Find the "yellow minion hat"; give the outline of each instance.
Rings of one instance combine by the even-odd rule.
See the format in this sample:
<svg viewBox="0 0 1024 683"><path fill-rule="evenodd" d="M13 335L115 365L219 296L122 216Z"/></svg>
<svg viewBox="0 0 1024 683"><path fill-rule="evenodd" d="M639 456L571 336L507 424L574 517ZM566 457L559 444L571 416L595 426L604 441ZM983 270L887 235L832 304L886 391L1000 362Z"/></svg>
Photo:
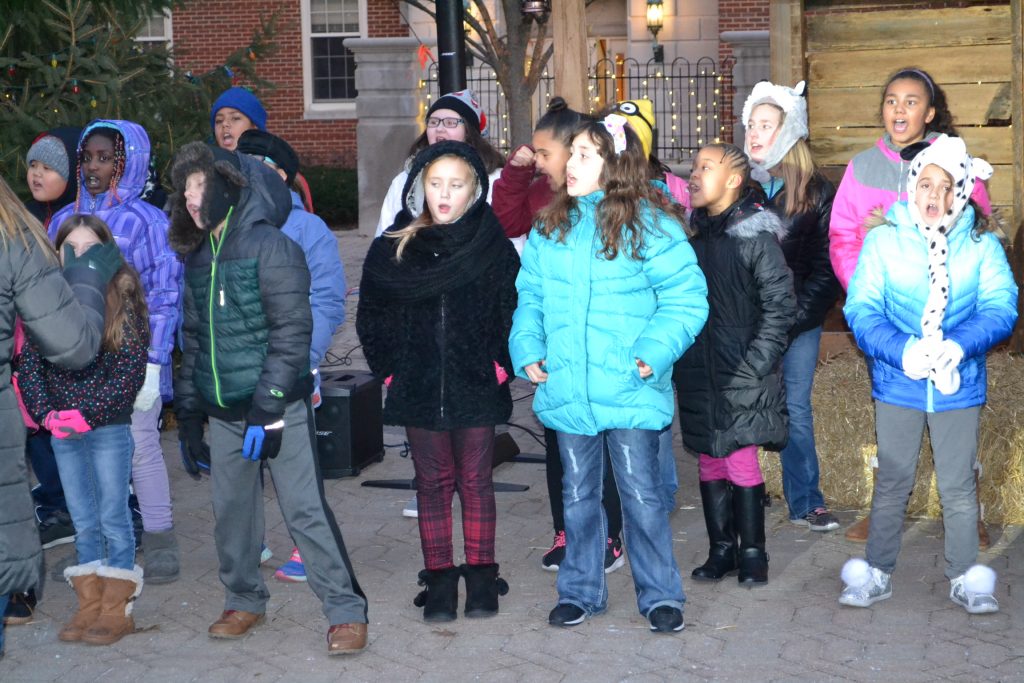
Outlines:
<svg viewBox="0 0 1024 683"><path fill-rule="evenodd" d="M649 157L652 151L655 123L653 103L647 99L638 99L636 100L619 102L614 105L613 111L625 117L633 131L641 141L645 155Z"/></svg>

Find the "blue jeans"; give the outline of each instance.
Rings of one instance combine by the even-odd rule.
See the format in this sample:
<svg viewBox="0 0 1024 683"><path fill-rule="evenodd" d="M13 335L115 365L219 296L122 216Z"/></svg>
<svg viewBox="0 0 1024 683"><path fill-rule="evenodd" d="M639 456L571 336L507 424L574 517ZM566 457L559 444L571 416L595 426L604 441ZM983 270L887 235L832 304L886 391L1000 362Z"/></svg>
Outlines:
<svg viewBox="0 0 1024 683"><path fill-rule="evenodd" d="M2 657L4 653L4 622L2 618L3 613L6 611L9 599L9 594L0 595L0 657Z"/></svg>
<svg viewBox="0 0 1024 683"><path fill-rule="evenodd" d="M790 520L800 519L816 508L825 506L823 495L819 487L819 465L815 442L811 398L814 375L818 359L822 330L820 326L802 333L793 340L783 358L783 371L789 415L789 440L781 455L783 491L788 504Z"/></svg>
<svg viewBox="0 0 1024 683"><path fill-rule="evenodd" d="M99 427L86 433L79 439L51 439L70 514L76 530L75 543L79 564L100 560L110 567L132 569L135 563L135 540L128 504L128 490L134 444L129 423Z"/></svg>
<svg viewBox="0 0 1024 683"><path fill-rule="evenodd" d="M612 470L619 490L624 520L624 538L629 556L640 613L646 616L653 608L666 605L682 609L685 599L681 578L673 554L672 533L662 494L662 474L658 456L659 430L614 429L592 436L557 433L563 468L563 494L566 537L566 559L559 569L557 584L560 604L574 604L589 614L597 614L606 610L608 595L604 565L607 530L601 504L605 460L603 450L606 439Z"/></svg>
<svg viewBox="0 0 1024 683"><path fill-rule="evenodd" d="M659 433L658 448L658 459L664 503L667 512L671 514L675 509L675 494L678 489L678 476L672 441L671 424Z"/></svg>

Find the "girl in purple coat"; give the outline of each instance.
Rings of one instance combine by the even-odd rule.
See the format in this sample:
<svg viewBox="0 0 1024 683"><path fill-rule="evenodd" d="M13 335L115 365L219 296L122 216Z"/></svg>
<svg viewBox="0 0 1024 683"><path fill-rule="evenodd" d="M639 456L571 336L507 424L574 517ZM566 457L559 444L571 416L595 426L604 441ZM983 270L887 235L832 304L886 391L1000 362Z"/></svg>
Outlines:
<svg viewBox="0 0 1024 683"><path fill-rule="evenodd" d="M134 122L118 120L96 120L85 126L78 147L78 169L79 191L74 203L60 210L49 224L49 236L53 240L61 223L74 213L94 214L108 225L125 260L140 276L149 312L150 337L144 383L135 400L131 423L135 449L132 461L132 479L140 507L144 530L142 541L147 577L149 583L165 583L177 579L179 572L178 546L174 535L168 476L160 444L158 424L163 401L172 399L171 356L178 322L183 269L167 241L168 220L165 214L140 198L148 176L150 141L144 129Z"/></svg>

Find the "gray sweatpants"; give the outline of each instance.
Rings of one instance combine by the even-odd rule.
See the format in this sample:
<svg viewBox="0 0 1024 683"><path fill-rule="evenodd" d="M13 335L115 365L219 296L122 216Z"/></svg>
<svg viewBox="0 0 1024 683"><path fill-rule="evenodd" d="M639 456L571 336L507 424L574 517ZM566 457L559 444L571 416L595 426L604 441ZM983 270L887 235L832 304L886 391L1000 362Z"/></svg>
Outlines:
<svg viewBox="0 0 1024 683"><path fill-rule="evenodd" d="M267 460L285 523L301 554L310 586L323 604L323 611L330 624L367 623L367 601L356 579L333 513L325 500L315 452L312 411L305 400L288 404L284 417L285 425L280 454L274 459ZM225 608L263 614L270 595L259 569L261 549L265 527L259 463L242 459L244 423L210 418L212 500L215 517L215 538L220 566L220 578L226 589Z"/></svg>
<svg viewBox="0 0 1024 683"><path fill-rule="evenodd" d="M976 562L978 552L977 499L974 472L978 440L980 406L956 410L932 413L900 407L875 400L878 468L876 475L866 555L869 564L886 572L893 572L900 547L906 510L915 480L924 427L927 422L931 440L937 483L942 505L945 540L946 577L958 577Z"/></svg>

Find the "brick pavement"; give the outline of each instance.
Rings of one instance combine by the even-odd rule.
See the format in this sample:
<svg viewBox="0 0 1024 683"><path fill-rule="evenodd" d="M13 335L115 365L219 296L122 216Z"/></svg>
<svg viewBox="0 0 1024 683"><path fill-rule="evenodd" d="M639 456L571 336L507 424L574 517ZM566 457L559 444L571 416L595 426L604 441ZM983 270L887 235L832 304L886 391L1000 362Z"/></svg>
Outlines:
<svg viewBox="0 0 1024 683"><path fill-rule="evenodd" d="M941 525L932 521L909 522L891 599L864 611L837 605L842 562L863 548L845 541L840 533L820 534L789 525L781 500L768 510L769 585L755 589L740 588L733 578L711 585L688 581L689 571L703 560L707 542L697 494L695 462L682 453L675 431L681 486L671 523L687 595L685 632L669 636L651 634L636 608L628 565L609 577L609 612L569 631L548 627L546 617L555 600L554 574L541 571L538 564L552 537L542 464L509 463L497 468L496 481L529 484L529 492L498 494L498 559L511 588L496 618L426 625L412 603L421 562L415 521L400 516L407 492L361 487L362 479L410 477L412 466L394 447L359 477L326 481L327 496L339 520L358 576L370 599L370 646L358 657L330 658L325 654L326 621L307 585L274 582L272 572L289 558L291 544L269 485L266 492L267 542L276 555L262 569L271 591L267 622L242 641L212 641L205 631L222 609L223 593L217 575L207 481L195 483L180 470L173 434L164 435L184 567L179 582L146 587L134 610L139 632L108 648L57 642L57 631L73 605L70 588L50 580L34 623L8 629L7 657L0 662L0 682L155 681L589 681L1024 681L1023 623L1013 591L1022 578L1024 544L1019 527L994 530L994 547L981 557L997 570L1001 613L971 617L948 600L948 583L943 576ZM348 232L339 234L351 288L358 284L360 262L370 241ZM355 347L355 294L350 295L349 322L337 337L334 350L342 356ZM536 426L527 400L518 401L514 422ZM511 431L525 454L543 451L526 433ZM51 565L71 553L71 545L46 551ZM402 430L386 428L385 443L402 443ZM358 349L351 354L354 368L366 367ZM844 524L854 520L855 511L839 511ZM517 381L518 397L530 389Z"/></svg>

